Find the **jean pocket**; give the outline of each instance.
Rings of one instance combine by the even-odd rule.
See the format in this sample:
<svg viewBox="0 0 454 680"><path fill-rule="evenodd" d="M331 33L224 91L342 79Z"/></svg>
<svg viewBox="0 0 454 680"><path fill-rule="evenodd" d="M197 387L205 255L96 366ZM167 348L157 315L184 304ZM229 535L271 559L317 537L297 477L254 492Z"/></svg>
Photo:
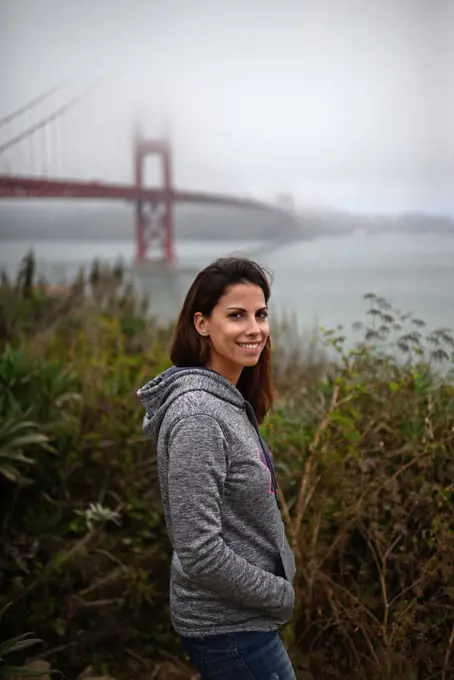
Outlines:
<svg viewBox="0 0 454 680"><path fill-rule="evenodd" d="M237 651L236 633L226 633L218 635L206 636L202 638L205 656L220 655L234 653Z"/></svg>
<svg viewBox="0 0 454 680"><path fill-rule="evenodd" d="M227 680L227 678L238 678L238 673L234 674L233 671L239 659L238 652L235 645L234 647L227 646L219 648L219 646L207 644L204 648L203 653L203 669L207 677L212 678L219 678L219 680Z"/></svg>
<svg viewBox="0 0 454 680"><path fill-rule="evenodd" d="M236 633L237 651L242 654L250 652L258 648L263 647L271 643L278 635L277 631L262 632L262 631L243 632Z"/></svg>

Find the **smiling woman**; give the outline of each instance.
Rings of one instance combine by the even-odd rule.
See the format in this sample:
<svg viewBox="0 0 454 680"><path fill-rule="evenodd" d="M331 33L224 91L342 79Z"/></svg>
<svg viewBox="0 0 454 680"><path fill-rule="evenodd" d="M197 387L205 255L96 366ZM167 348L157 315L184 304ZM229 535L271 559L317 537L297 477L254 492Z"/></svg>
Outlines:
<svg viewBox="0 0 454 680"><path fill-rule="evenodd" d="M174 366L145 385L138 393L146 409L144 429L156 445L162 498L168 533L174 549L171 568L170 605L172 623L190 660L204 679L267 679L294 680L295 675L279 634L279 628L291 618L294 602L295 562L285 534L277 496L277 485L271 453L259 433L258 422L263 420L272 402L268 308L270 285L266 272L249 259L227 258L216 261L198 274L186 296L176 328L171 353Z"/></svg>
<svg viewBox="0 0 454 680"><path fill-rule="evenodd" d="M264 292L259 285L251 283L237 283L229 288L219 300L209 316L205 316L202 312L196 312L194 316L195 327L198 333L210 341L210 357L206 365L236 384L243 370L246 366L253 366L259 361L261 353L269 337L268 313Z"/></svg>
<svg viewBox="0 0 454 680"><path fill-rule="evenodd" d="M271 294L270 275L256 263L248 259L238 258L220 258L198 274L188 292L179 317L171 350L171 359L176 366L195 366L213 369L237 387L245 399L252 404L257 418L261 422L272 404L271 368L270 363L271 347L270 343L267 305Z"/></svg>

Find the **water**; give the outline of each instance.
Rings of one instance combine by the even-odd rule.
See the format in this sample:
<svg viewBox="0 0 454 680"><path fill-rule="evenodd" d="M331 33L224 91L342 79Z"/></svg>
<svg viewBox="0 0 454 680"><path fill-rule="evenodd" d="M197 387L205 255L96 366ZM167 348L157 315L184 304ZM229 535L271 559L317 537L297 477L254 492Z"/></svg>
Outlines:
<svg viewBox="0 0 454 680"><path fill-rule="evenodd" d="M182 272L175 278L144 274L136 278L141 289L151 294L152 310L170 319L176 315L183 296L196 270L218 256L240 251L250 255L260 251L260 262L272 269L274 275L272 313L295 313L301 327L310 329L319 323L329 328L342 323L347 329L355 321L365 319L366 304L363 299L364 293L373 292L383 296L396 307L423 319L431 326L447 326L454 329L454 235L375 235L353 234L345 236L293 243L263 253L263 243L249 241L244 243L180 241L175 246L180 266L194 268L194 272ZM52 282L70 280L81 266L88 266L96 257L113 263L119 258L128 263L133 262L134 246L132 241L105 242L52 240L34 242L33 247L40 268ZM20 260L31 246L27 240L0 242L0 266L14 273Z"/></svg>

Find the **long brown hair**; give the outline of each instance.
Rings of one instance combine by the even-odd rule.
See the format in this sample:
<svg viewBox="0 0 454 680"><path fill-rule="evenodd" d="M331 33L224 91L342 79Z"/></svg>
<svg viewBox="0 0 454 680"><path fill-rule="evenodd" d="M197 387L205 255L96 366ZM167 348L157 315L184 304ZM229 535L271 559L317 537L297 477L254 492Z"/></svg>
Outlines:
<svg viewBox="0 0 454 680"><path fill-rule="evenodd" d="M220 299L232 285L240 283L255 284L261 288L267 304L271 293L269 273L255 262L246 258L230 257L218 259L198 273L187 294L182 307L173 337L170 356L174 365L182 367L196 366L201 367L208 365L210 354L209 341L198 333L194 324L194 315L198 311L208 318ZM258 421L262 422L273 401L273 393L271 375L271 344L269 336L256 365L243 368L237 387L243 396L254 408Z"/></svg>

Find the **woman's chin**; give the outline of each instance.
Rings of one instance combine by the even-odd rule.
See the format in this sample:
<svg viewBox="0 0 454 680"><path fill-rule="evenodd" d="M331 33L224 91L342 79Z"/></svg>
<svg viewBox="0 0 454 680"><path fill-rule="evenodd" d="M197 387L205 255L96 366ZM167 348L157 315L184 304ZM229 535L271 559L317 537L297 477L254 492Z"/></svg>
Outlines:
<svg viewBox="0 0 454 680"><path fill-rule="evenodd" d="M241 363L242 367L250 367L255 366L258 362L260 357L259 353L258 355L252 356L245 358L242 359Z"/></svg>

